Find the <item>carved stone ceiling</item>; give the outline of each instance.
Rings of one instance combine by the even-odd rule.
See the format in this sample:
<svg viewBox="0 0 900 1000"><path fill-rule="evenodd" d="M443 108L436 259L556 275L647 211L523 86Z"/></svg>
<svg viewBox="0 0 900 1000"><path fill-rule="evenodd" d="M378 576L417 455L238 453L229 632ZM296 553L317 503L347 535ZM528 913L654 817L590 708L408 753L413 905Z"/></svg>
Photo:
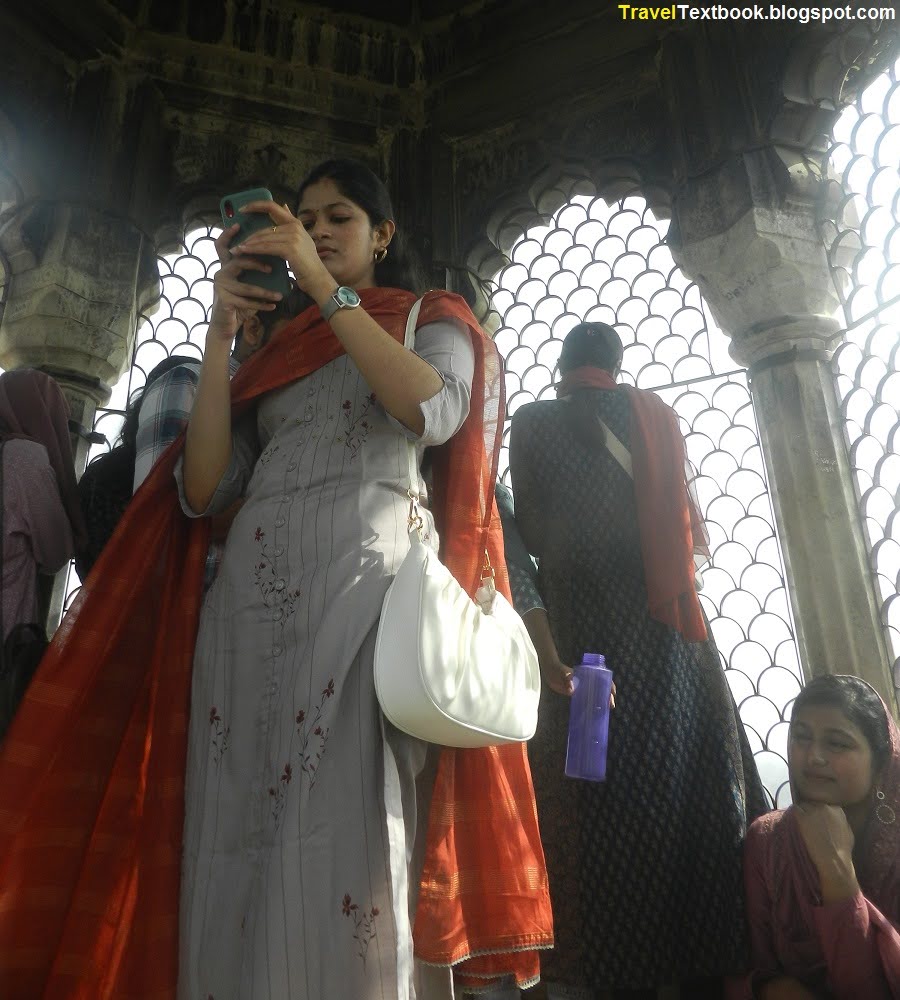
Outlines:
<svg viewBox="0 0 900 1000"><path fill-rule="evenodd" d="M5 0L0 3L0 27L5 17L30 27L48 53L55 52L72 69L98 58L139 61L154 50L154 39L167 39L173 51L183 56L196 47L238 50L297 66L321 67L382 82L439 86L454 77L471 73L474 66L493 61L504 63L517 52L537 62L552 57L561 39L581 38L583 48L590 51L595 68L656 44L673 22L623 22L615 5L588 0L572 0L554 5L542 0L342 0L317 5L293 0L81 0L34 0L27 4L13 3L4 15ZM400 79L387 80L390 49L412 63ZM564 62L555 67L564 76L574 68ZM145 60L144 69L161 71L165 67ZM365 64L373 49L380 51L372 66ZM523 73L516 82L527 87L528 73Z"/></svg>
<svg viewBox="0 0 900 1000"><path fill-rule="evenodd" d="M282 0L31 0L4 15L0 1L0 32L5 16L29 27L45 52L67 75L78 77L85 66L122 65L133 78L156 80L170 107L204 110L252 120L257 104L265 104L269 120L290 124L327 119L326 131L344 132L351 123L363 130L430 125L448 139L480 134L518 120L529 121L535 107L569 106L574 94L613 107L657 88L659 42L673 22L623 22L615 5L579 0L554 5L542 0L342 0L321 4Z"/></svg>

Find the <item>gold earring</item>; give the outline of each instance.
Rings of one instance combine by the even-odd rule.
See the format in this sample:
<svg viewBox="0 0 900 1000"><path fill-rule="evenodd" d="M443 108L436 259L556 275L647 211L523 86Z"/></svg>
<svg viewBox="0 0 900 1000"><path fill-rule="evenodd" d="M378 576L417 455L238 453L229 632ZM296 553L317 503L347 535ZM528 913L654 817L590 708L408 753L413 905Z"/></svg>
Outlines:
<svg viewBox="0 0 900 1000"><path fill-rule="evenodd" d="M879 803L876 808L875 813L877 818L882 825L890 826L894 824L896 817L895 812L891 806L886 803L884 791L876 790L876 799Z"/></svg>
<svg viewBox="0 0 900 1000"><path fill-rule="evenodd" d="M374 259L376 263L380 263L386 258L387 254L387 247L379 247L374 253Z"/></svg>

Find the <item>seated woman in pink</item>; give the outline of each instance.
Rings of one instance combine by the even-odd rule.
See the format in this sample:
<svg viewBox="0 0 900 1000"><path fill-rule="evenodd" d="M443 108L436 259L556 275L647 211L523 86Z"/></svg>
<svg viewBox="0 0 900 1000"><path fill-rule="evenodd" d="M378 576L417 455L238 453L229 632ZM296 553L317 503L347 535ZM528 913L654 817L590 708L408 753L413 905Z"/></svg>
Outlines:
<svg viewBox="0 0 900 1000"><path fill-rule="evenodd" d="M875 690L856 676L815 677L794 702L789 736L788 759L794 806L759 818L748 831L745 852L745 877L754 969L742 995L768 1000L883 1000L900 997L900 739L896 725Z"/></svg>

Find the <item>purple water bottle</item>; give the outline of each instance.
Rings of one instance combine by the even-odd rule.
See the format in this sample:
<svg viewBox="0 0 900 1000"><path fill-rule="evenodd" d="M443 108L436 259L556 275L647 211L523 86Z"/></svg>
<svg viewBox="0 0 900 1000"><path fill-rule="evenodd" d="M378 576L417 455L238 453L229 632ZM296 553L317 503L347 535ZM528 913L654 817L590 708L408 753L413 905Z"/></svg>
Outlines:
<svg viewBox="0 0 900 1000"><path fill-rule="evenodd" d="M604 655L592 653L584 653L581 665L575 668L574 681L574 691L571 697L569 727L565 774L570 777L598 781L605 781L609 714L609 702L613 677L612 672L606 668Z"/></svg>

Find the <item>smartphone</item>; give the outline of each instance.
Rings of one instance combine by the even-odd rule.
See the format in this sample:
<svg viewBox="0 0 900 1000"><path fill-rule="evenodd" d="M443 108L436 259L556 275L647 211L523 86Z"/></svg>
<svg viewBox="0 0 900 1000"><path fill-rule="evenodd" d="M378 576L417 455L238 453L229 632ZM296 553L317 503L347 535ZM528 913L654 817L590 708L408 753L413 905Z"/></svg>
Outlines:
<svg viewBox="0 0 900 1000"><path fill-rule="evenodd" d="M242 206L255 201L274 201L268 189L258 188L225 196L220 202L220 211L223 228L228 228L236 223L241 227L230 242L235 245L257 232L271 228L273 224L268 214L255 212L243 213ZM286 298L292 289L292 285L288 272L286 261L276 256L260 255L259 259L272 267L270 272L247 270L241 272L239 279L243 282L268 290L279 292Z"/></svg>

